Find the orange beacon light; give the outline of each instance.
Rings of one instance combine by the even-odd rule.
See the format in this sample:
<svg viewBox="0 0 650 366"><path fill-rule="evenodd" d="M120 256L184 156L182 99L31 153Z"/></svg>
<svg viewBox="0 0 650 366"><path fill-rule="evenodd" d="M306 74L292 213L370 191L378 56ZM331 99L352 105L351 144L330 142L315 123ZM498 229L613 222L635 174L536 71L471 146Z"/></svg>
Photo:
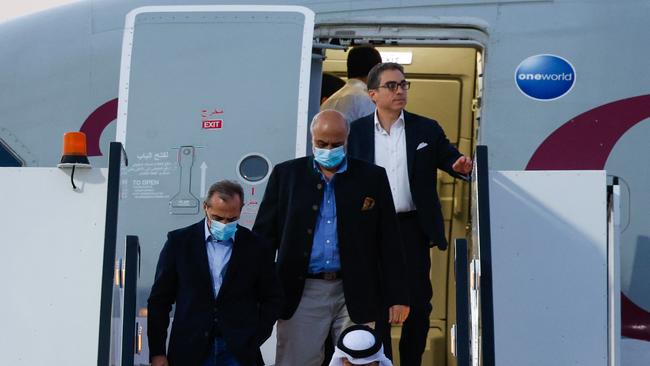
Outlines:
<svg viewBox="0 0 650 366"><path fill-rule="evenodd" d="M63 154L60 162L58 165L59 168L72 167L88 168L91 166L87 156L86 137L85 133L81 132L68 132L64 134L63 143Z"/></svg>

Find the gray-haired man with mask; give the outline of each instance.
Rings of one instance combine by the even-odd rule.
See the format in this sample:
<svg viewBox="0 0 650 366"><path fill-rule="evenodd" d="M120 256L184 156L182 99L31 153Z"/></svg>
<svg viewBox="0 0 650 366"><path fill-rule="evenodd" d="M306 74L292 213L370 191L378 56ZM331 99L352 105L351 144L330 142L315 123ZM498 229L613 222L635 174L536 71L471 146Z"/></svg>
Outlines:
<svg viewBox="0 0 650 366"><path fill-rule="evenodd" d="M320 366L323 360L323 344L329 332L335 341L344 328L352 323L363 324L375 322L383 308L381 295L385 290L390 320L394 323L402 323L408 315L408 295L405 290L404 275L405 271L402 245L397 232L397 223L388 181L384 169L346 156L348 124L341 113L329 109L316 115L311 126L314 156L299 158L279 164L273 169L253 230L268 239L277 253L277 267L286 299L277 327L278 333L276 366Z"/></svg>

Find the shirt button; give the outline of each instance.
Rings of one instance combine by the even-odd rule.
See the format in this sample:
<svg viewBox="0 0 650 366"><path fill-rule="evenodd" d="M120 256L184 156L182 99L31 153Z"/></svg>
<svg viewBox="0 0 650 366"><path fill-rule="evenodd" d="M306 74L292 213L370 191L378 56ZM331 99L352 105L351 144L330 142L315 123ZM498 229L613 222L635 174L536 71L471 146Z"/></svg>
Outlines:
<svg viewBox="0 0 650 366"><path fill-rule="evenodd" d="M330 262L331 261L326 261L326 264L329 264Z"/></svg>
<svg viewBox="0 0 650 366"><path fill-rule="evenodd" d="M320 183L317 184L317 189L320 190L323 188L323 185Z"/></svg>
<svg viewBox="0 0 650 366"><path fill-rule="evenodd" d="M329 205L330 201L330 200L328 200L327 202Z"/></svg>
<svg viewBox="0 0 650 366"><path fill-rule="evenodd" d="M307 232L310 236L313 232L313 230L311 229L307 229Z"/></svg>
<svg viewBox="0 0 650 366"><path fill-rule="evenodd" d="M330 243L330 240L326 240L326 243Z"/></svg>
<svg viewBox="0 0 650 366"><path fill-rule="evenodd" d="M329 224L331 224L331 221L329 220L326 222Z"/></svg>
<svg viewBox="0 0 650 366"><path fill-rule="evenodd" d="M316 211L318 210L318 205L313 205L312 208L315 212Z"/></svg>

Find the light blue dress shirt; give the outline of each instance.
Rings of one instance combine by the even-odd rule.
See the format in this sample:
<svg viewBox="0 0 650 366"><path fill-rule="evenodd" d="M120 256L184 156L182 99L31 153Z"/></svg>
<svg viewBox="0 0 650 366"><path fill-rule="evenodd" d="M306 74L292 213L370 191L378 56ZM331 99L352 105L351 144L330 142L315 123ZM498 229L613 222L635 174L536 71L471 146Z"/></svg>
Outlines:
<svg viewBox="0 0 650 366"><path fill-rule="evenodd" d="M206 217L204 226L205 228L205 240L209 264L212 280L214 295L216 298L222 285L224 276L225 276L228 265L232 252L232 248L235 237L226 241L219 241L213 238L208 227L207 219Z"/></svg>
<svg viewBox="0 0 650 366"><path fill-rule="evenodd" d="M317 220L314 232L314 237L309 265L308 273L332 272L339 271L341 267L338 244L336 204L335 196L334 183L337 174L347 171L347 158L341 165L337 172L328 181L314 161L314 167L321 176L324 186L324 193Z"/></svg>

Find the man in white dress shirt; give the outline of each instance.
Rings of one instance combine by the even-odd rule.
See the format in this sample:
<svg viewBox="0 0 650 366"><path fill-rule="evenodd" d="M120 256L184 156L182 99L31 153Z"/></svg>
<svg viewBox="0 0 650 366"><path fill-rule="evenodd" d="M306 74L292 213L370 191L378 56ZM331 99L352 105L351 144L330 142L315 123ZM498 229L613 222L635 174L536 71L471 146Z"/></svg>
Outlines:
<svg viewBox="0 0 650 366"><path fill-rule="evenodd" d="M432 288L429 277L430 265L430 247L437 246L442 250L447 247L441 208L436 188L437 172L440 168L455 177L463 178L472 171L472 160L462 155L449 141L436 121L405 111L410 83L406 80L403 67L395 63L384 63L376 66L368 73L368 93L376 105L376 112L352 123L348 143L348 151L350 156L374 163L385 168L389 181L405 249L407 264L407 278L409 285L410 314L403 327L400 343L400 365L420 365L429 327L429 316L432 310L431 306ZM378 323L378 331L382 332L387 355L391 354L388 332Z"/></svg>

